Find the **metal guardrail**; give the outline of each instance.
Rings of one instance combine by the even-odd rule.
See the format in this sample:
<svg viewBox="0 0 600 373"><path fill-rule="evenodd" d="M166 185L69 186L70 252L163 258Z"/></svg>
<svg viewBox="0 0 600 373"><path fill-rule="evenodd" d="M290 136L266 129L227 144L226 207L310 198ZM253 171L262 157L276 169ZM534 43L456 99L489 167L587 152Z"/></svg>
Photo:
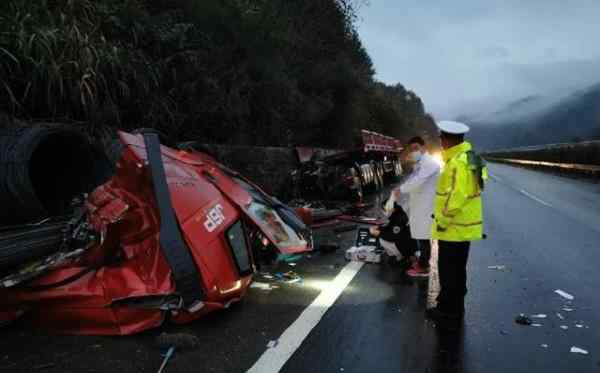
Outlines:
<svg viewBox="0 0 600 373"><path fill-rule="evenodd" d="M510 164L530 167L550 169L572 173L583 174L595 176L600 176L600 165L594 165L571 163L559 163L542 161L522 160L518 159L502 158L486 156L485 159L491 162Z"/></svg>

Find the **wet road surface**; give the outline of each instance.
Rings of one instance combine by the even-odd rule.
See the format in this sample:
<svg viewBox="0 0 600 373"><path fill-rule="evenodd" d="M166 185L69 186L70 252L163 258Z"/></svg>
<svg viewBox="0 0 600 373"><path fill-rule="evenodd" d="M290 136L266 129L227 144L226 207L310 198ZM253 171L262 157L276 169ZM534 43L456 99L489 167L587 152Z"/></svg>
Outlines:
<svg viewBox="0 0 600 373"><path fill-rule="evenodd" d="M284 368L283 372L437 372L600 372L600 298L597 294L600 283L600 219L600 185L502 165L491 165L493 178L485 193L486 240L473 245L469 262L469 292L463 332L453 335L441 334L422 316L427 300L428 282L393 281L389 270L381 266L366 266ZM519 313L548 315L533 321L542 326L520 326L513 322ZM554 292L557 288L576 296L571 303ZM572 345L589 351L589 355L578 355L570 352ZM504 270L487 268L504 265Z"/></svg>
<svg viewBox="0 0 600 373"><path fill-rule="evenodd" d="M469 261L469 291L463 332L454 335L440 334L422 315L435 286L427 280L411 281L387 265L368 264L359 269L340 295L329 302L317 302L319 294L335 285L346 263L342 251L331 254L315 254L293 267L285 265L272 271L293 269L304 277L300 284L278 284L280 288L267 291L253 288L243 303L185 326L172 326L130 337L50 336L17 324L3 330L0 342L0 372L156 372L161 360L160 352L154 343L154 337L162 332L185 332L199 337L202 343L197 350L177 352L165 372L246 372L263 356L273 353L266 345L281 338L294 325L307 325L306 338L298 337L298 344L284 358L283 372L591 372L600 371L600 270L600 185L503 165L490 165L492 177L484 196L487 240L474 244ZM548 315L535 321L540 327L515 325L514 319L519 313ZM299 323L311 307L325 307L323 316L315 325ZM345 249L352 244L354 233L348 232L337 238ZM558 288L576 297L571 303L554 292ZM572 354L572 345L589 351L588 355ZM264 364L263 373L272 371Z"/></svg>

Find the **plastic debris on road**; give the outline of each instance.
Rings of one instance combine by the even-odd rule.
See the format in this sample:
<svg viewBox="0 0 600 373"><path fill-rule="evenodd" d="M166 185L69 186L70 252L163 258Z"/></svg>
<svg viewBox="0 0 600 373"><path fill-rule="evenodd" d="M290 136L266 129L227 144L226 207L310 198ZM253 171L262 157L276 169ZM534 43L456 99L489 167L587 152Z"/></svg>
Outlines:
<svg viewBox="0 0 600 373"><path fill-rule="evenodd" d="M578 347L574 346L572 346L570 352L572 353L576 353L586 355L588 355L589 352L588 351Z"/></svg>
<svg viewBox="0 0 600 373"><path fill-rule="evenodd" d="M264 272L258 274L260 275L260 276L265 279L273 279L276 278L272 275L268 273Z"/></svg>
<svg viewBox="0 0 600 373"><path fill-rule="evenodd" d="M532 315L529 317L534 318L545 318L548 316L545 314L535 314L537 315Z"/></svg>
<svg viewBox="0 0 600 373"><path fill-rule="evenodd" d="M533 324L532 320L524 314L520 314L520 315L516 317L515 322L520 325L524 325L528 326Z"/></svg>
<svg viewBox="0 0 600 373"><path fill-rule="evenodd" d="M275 276L277 279L283 282L291 284L292 283L297 283L302 281L302 278L296 273L292 271L287 271L289 272L281 273L277 273Z"/></svg>
<svg viewBox="0 0 600 373"><path fill-rule="evenodd" d="M379 249L374 246L353 246L347 250L345 254L345 258L349 261L353 261L373 263L380 263L383 250Z"/></svg>
<svg viewBox="0 0 600 373"><path fill-rule="evenodd" d="M572 299L576 298L572 295L562 290L558 289L554 291L556 292L555 293L561 296L566 299L570 300L574 300Z"/></svg>
<svg viewBox="0 0 600 373"><path fill-rule="evenodd" d="M268 291L272 290L273 288L270 283L253 282L250 286L250 288L253 288Z"/></svg>
<svg viewBox="0 0 600 373"><path fill-rule="evenodd" d="M488 269L493 270L497 270L502 271L506 270L506 266L504 265L494 265L492 266L488 266Z"/></svg>

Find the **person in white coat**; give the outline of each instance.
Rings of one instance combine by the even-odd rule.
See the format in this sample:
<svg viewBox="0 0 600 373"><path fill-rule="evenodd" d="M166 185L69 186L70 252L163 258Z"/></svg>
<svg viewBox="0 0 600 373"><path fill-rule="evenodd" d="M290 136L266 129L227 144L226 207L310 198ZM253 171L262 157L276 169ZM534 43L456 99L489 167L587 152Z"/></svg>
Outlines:
<svg viewBox="0 0 600 373"><path fill-rule="evenodd" d="M414 277L427 277L429 274L429 263L431 255L431 227L434 219L432 219L437 182L441 168L437 161L426 151L424 140L420 137L414 137L408 142L409 156L415 164L413 170L407 179L400 186L395 192L398 198L403 195L408 195L409 203L408 211L410 228L412 238L417 240L420 253L419 260L407 271L407 275Z"/></svg>

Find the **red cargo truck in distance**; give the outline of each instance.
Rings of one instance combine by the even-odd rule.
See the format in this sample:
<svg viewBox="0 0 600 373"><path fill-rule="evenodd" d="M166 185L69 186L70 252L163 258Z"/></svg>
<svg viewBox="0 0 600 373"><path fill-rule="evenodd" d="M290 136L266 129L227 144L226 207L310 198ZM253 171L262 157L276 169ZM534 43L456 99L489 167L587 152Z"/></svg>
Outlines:
<svg viewBox="0 0 600 373"><path fill-rule="evenodd" d="M304 147L296 148L300 167L292 173L293 189L293 198L306 199L320 199L361 201L366 190L380 190L385 184L386 180L394 180L403 174L400 155L404 149L400 140L392 137L368 130L361 130L357 143L352 149L328 149Z"/></svg>

